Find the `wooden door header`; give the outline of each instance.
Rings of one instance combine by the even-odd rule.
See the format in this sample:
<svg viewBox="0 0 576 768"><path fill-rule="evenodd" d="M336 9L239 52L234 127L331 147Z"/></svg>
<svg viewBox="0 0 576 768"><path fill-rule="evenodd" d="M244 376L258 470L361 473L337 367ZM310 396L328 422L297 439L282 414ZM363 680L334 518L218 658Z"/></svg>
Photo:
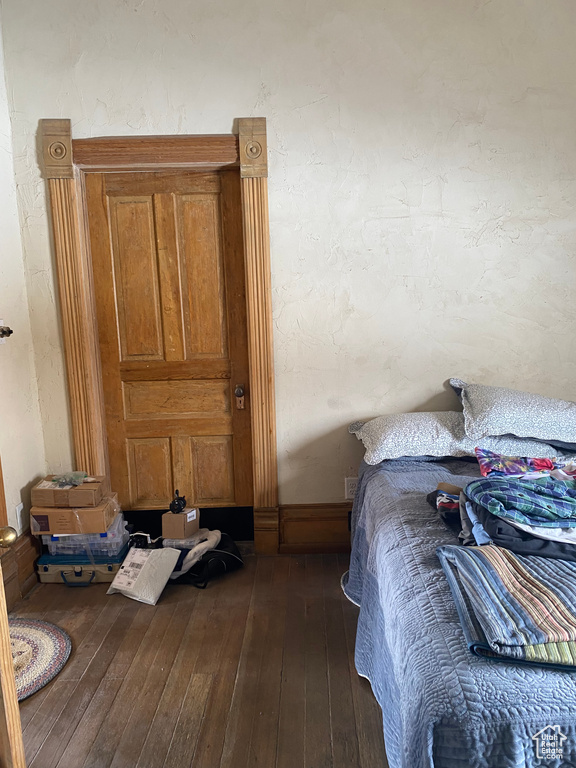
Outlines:
<svg viewBox="0 0 576 768"><path fill-rule="evenodd" d="M71 130L71 121L67 119L43 119L39 121L42 153L42 168L44 178L74 178L74 167L86 172L119 171L174 170L209 168L240 167L241 178L267 177L267 172L266 118L240 118L238 122L238 134L107 137L72 139Z"/></svg>

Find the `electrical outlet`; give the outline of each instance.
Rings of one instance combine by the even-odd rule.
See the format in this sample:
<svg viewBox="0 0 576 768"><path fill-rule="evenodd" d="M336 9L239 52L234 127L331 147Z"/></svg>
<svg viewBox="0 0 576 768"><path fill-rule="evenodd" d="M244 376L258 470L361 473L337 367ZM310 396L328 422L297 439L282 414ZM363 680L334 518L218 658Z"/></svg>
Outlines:
<svg viewBox="0 0 576 768"><path fill-rule="evenodd" d="M357 477L346 477L345 480L345 499L349 500L353 500L357 491L358 479Z"/></svg>
<svg viewBox="0 0 576 768"><path fill-rule="evenodd" d="M24 505L21 503L16 505L15 509L18 532L22 532L23 528L23 522L22 517Z"/></svg>

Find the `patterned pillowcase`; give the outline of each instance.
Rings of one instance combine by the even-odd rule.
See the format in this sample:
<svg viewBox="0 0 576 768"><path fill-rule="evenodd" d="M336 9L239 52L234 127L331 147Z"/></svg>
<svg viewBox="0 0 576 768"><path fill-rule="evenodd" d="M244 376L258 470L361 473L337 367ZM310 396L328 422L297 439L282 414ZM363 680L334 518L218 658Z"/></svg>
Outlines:
<svg viewBox="0 0 576 768"><path fill-rule="evenodd" d="M518 437L527 437L549 442L553 441L570 444L576 443L576 403L552 399L537 395L503 388L476 384L469 384L457 378L450 378L449 383L462 401L464 413L466 434L475 441L487 436L512 434Z"/></svg>
<svg viewBox="0 0 576 768"><path fill-rule="evenodd" d="M486 438L478 442L467 437L464 430L464 415L460 412L446 411L448 412L423 412L396 414L381 416L367 422L356 422L349 427L349 431L362 441L366 452L363 460L368 464L375 465L384 460L406 457L428 456L437 457L451 456L456 457L475 456L475 446L479 446L501 454L518 455L528 455L536 457L553 458L559 452L549 445L532 440L522 440L510 435Z"/></svg>
<svg viewBox="0 0 576 768"><path fill-rule="evenodd" d="M519 476L536 473L548 474L555 470L560 469L570 475L576 473L576 456L547 458L522 457L501 455L482 448L476 447L475 452L479 463L481 474L486 477L512 475Z"/></svg>

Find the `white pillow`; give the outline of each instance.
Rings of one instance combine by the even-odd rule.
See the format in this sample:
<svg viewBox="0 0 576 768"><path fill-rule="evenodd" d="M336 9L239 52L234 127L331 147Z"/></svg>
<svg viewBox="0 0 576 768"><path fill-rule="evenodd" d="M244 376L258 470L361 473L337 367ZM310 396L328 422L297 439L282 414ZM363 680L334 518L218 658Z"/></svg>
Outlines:
<svg viewBox="0 0 576 768"><path fill-rule="evenodd" d="M461 399L464 413L466 435L475 440L491 435L513 434L519 437L528 437L546 441L560 441L567 444L576 443L576 402L558 400L520 391L477 384L469 384L457 378L450 378L449 383Z"/></svg>
<svg viewBox="0 0 576 768"><path fill-rule="evenodd" d="M376 418L368 422L356 422L349 427L349 431L362 441L366 451L364 459L367 464L375 465L384 460L402 457L429 456L438 457L451 456L455 457L475 456L474 448L477 446L501 454L542 458L553 458L558 454L558 450L547 444L534 440L519 439L512 435L489 437L476 441L467 436L464 429L464 415L460 412L447 411L445 412L421 412L385 415Z"/></svg>

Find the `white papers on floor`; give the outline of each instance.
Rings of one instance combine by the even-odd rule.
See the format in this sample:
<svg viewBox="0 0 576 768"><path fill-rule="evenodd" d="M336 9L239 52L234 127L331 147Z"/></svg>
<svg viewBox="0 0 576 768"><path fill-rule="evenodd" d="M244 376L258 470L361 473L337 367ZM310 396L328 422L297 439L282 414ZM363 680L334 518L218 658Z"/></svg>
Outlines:
<svg viewBox="0 0 576 768"><path fill-rule="evenodd" d="M152 549L131 548L106 594L120 593L132 599L155 606L172 572L180 554L178 550L172 548Z"/></svg>

